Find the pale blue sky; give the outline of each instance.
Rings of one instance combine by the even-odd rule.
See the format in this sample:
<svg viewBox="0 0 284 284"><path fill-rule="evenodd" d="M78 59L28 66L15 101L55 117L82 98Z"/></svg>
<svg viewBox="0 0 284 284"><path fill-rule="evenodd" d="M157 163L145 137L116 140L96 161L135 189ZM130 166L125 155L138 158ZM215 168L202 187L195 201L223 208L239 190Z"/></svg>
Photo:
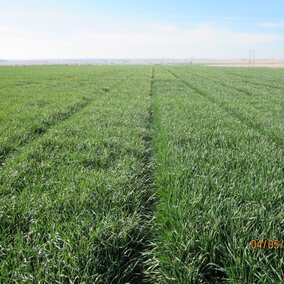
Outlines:
<svg viewBox="0 0 284 284"><path fill-rule="evenodd" d="M284 58L284 0L241 0L235 1L213 0L185 1L151 0L138 1L122 0L95 1L87 0L76 1L58 0L40 1L30 0L22 1L18 0L0 1L0 59L89 58L178 58L204 57L226 59L247 58L250 49L255 49L257 58Z"/></svg>

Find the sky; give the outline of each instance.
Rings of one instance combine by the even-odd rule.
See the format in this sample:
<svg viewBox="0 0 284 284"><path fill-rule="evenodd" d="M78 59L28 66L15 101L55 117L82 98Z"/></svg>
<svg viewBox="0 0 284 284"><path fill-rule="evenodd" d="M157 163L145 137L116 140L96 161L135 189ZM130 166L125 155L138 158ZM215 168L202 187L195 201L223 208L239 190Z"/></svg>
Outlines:
<svg viewBox="0 0 284 284"><path fill-rule="evenodd" d="M128 58L177 58L245 59L249 58L249 51L255 49L256 59L284 59L284 0L238 0L234 1L226 0L133 0L82 0L78 1L68 0L0 0L0 59L74 59L107 58L113 59Z"/></svg>

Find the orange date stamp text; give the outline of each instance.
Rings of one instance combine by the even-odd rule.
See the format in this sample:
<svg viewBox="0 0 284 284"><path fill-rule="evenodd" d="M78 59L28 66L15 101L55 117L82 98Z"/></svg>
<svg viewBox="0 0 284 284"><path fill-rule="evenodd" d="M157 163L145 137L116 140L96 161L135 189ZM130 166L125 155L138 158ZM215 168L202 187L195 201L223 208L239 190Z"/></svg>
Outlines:
<svg viewBox="0 0 284 284"><path fill-rule="evenodd" d="M259 240L255 239L256 240L251 240L250 244L252 249L256 250L259 249L269 249L271 250L278 249L280 250L284 248L284 240L280 240L266 239Z"/></svg>

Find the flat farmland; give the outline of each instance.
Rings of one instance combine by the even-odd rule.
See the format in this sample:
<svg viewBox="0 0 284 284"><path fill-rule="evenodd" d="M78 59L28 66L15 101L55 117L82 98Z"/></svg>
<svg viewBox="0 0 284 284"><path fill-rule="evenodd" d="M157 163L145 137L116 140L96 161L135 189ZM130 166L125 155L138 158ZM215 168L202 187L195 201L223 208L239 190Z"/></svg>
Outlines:
<svg viewBox="0 0 284 284"><path fill-rule="evenodd" d="M284 68L240 68L179 65L59 66L0 67L0 283L265 283L284 283L284 278Z"/></svg>

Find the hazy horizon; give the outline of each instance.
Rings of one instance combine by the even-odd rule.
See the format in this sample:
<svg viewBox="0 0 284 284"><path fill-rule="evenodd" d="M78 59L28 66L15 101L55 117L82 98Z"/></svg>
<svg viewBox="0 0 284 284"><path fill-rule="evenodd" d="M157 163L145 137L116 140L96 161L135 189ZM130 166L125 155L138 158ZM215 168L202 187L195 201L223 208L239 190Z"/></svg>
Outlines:
<svg viewBox="0 0 284 284"><path fill-rule="evenodd" d="M190 61L204 61L206 60L211 61L209 60L216 61L238 61L249 60L249 57L245 58L212 58L192 57L184 58L164 57L148 58L138 57L136 58L132 57L118 58L120 57L106 58L103 57L99 58L91 58L93 57L87 58L88 57L84 58L21 58L17 59L9 58L0 58L0 61L73 61L107 61L123 61L121 60L130 61L135 61L135 60L139 61L143 60L147 61L154 60L152 61L165 60ZM255 61L263 61L267 60L276 61L283 61L284 57L282 58L255 58Z"/></svg>

